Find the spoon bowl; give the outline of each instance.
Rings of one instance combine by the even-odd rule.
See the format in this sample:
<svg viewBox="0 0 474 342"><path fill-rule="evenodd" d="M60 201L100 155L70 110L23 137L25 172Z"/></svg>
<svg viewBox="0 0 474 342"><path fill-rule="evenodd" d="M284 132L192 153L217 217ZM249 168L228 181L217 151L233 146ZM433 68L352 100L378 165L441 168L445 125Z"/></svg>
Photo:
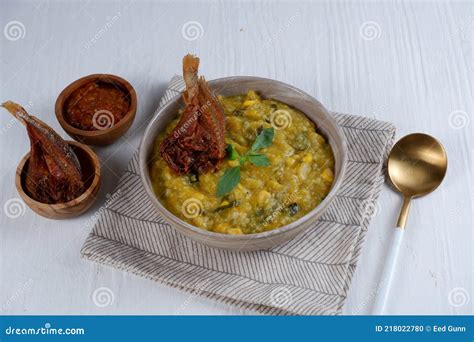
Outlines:
<svg viewBox="0 0 474 342"><path fill-rule="evenodd" d="M434 138L426 134L416 133L404 137L396 143L391 152L388 159L388 174L391 181L395 188L405 196L413 198L425 195L435 190L441 183L446 173L447 167L447 155L441 143Z"/></svg>

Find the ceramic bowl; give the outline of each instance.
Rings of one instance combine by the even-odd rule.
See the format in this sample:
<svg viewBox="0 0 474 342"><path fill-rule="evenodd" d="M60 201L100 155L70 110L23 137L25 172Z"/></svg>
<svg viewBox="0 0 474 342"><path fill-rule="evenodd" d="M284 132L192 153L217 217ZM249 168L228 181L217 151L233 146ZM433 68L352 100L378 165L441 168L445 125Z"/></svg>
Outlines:
<svg viewBox="0 0 474 342"><path fill-rule="evenodd" d="M141 176L146 192L156 209L171 226L184 235L196 241L209 246L237 251L246 251L268 249L291 239L314 224L317 219L323 214L334 199L342 183L347 163L347 151L346 140L340 128L332 116L316 99L304 92L290 85L274 80L255 77L241 76L222 78L208 82L210 86L217 94L226 96L246 93L250 90L256 90L265 98L272 98L285 103L305 113L307 117L315 123L319 130L327 139L333 151L335 159L335 173L333 185L328 195L318 206L301 218L285 226L267 232L243 235L234 235L222 234L205 230L194 226L182 220L166 209L155 195L150 177L149 167L152 156L154 143L157 136L177 114L179 108L184 106L181 96L177 96L158 110L146 129L140 146L139 159L139 164Z"/></svg>

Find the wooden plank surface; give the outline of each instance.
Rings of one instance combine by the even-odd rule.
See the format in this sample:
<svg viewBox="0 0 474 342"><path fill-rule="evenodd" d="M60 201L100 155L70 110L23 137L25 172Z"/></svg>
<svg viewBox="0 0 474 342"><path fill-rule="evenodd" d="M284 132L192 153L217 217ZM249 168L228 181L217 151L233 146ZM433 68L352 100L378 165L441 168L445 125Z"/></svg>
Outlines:
<svg viewBox="0 0 474 342"><path fill-rule="evenodd" d="M54 115L54 103L60 91L73 80L88 74L100 72L117 74L129 80L138 92L139 106L134 126L125 137L112 146L94 149L103 161L103 183L100 202L87 214L74 220L62 221L47 220L19 207L19 218L15 213L14 173L17 163L30 147L24 128L4 112L0 115L1 181L0 203L3 208L0 230L0 311L9 314L237 314L245 312L195 296L116 270L97 265L80 259L79 250L90 228L86 224L114 186L140 140L144 126L150 118L170 77L181 70L181 57L188 52L198 53L202 61L202 72L209 79L233 75L257 75L287 82L312 94L331 110L374 117L395 123L399 137L412 132L427 132L439 138L446 147L449 158L449 170L443 186L430 196L414 201L389 304L389 314L467 314L473 312L472 130L474 61L472 53L474 18L472 2L452 1L363 2L359 1L288 1L284 2L216 1L185 2L145 1L121 2L2 1L0 12L0 43L1 101L13 100L28 106L32 114L38 115L65 137ZM401 198L385 186L375 213L344 311L348 314L369 314L388 245L388 235L396 220Z"/></svg>

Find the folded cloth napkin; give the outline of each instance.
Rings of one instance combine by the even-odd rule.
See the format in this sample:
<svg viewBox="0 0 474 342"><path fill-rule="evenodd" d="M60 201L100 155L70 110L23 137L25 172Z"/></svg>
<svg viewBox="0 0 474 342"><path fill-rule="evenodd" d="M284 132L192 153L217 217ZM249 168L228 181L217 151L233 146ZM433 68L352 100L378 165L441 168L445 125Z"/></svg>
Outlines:
<svg viewBox="0 0 474 342"><path fill-rule="evenodd" d="M249 252L234 252L207 247L184 237L167 224L154 208L146 194L139 175L138 154L133 157L113 194L101 210L96 223L82 248L81 253L85 258L128 271L200 295L219 300L246 309L251 309L267 314L340 314L354 273L370 220L377 208L376 201L384 180L383 165L394 138L395 129L392 124L373 119L337 113L332 113L346 135L349 152L348 165L344 181L334 201L322 217L315 225L288 242L268 250ZM175 76L170 82L160 103L160 107L185 89L182 77Z"/></svg>

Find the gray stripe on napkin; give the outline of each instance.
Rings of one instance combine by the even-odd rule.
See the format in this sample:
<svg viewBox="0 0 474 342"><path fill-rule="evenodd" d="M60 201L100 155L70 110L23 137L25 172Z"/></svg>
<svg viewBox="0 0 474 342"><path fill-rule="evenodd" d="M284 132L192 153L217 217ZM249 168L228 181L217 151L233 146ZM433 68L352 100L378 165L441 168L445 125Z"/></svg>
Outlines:
<svg viewBox="0 0 474 342"><path fill-rule="evenodd" d="M342 310L370 220L378 208L376 201L384 180L382 167L395 134L395 129L392 124L363 117L333 113L347 138L349 150L349 161L345 179L335 200L316 224L292 240L269 250L252 252L235 252L211 248L199 244L183 236L170 227L156 211L146 194L139 176L138 157L136 153L107 204L102 210L97 221L81 250L83 257L121 269L188 291L246 309L254 310L267 314L339 314ZM176 76L170 82L160 103L160 107L185 89L182 77Z"/></svg>

